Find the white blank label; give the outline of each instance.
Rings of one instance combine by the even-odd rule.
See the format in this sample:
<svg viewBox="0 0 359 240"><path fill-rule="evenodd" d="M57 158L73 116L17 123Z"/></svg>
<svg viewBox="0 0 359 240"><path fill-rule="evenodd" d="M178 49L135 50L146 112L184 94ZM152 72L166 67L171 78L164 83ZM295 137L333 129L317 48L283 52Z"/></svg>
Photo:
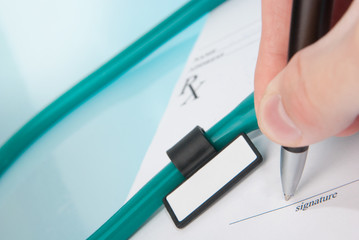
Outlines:
<svg viewBox="0 0 359 240"><path fill-rule="evenodd" d="M168 203L179 221L183 220L235 177L254 161L258 158L242 135L240 136L213 159L193 175L175 190L166 197Z"/></svg>

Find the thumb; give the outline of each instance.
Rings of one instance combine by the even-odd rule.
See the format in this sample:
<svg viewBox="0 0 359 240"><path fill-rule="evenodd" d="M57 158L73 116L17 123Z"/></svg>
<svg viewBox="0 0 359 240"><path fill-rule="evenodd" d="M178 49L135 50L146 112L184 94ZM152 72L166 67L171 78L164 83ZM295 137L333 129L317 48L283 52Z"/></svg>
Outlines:
<svg viewBox="0 0 359 240"><path fill-rule="evenodd" d="M359 79L359 43L358 4L356 4L356 10L350 9L343 20L337 24L334 29L319 41L297 53L288 64L269 84L259 104L257 115L259 125L263 133L276 142L282 145L293 147L309 145L329 137L343 133L352 133L359 130Z"/></svg>

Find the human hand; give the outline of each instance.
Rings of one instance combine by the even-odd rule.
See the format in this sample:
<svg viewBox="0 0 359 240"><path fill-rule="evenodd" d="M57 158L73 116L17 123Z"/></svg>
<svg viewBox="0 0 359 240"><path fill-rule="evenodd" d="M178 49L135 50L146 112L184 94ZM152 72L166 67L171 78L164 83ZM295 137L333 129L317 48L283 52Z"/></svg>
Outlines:
<svg viewBox="0 0 359 240"><path fill-rule="evenodd" d="M261 131L273 141L285 146L294 147L309 145L332 136L347 136L359 131L359 0L354 1L339 22L322 39L296 53L287 65L287 58L291 12L291 1L285 0L262 0L262 34L255 75L255 105L258 122Z"/></svg>

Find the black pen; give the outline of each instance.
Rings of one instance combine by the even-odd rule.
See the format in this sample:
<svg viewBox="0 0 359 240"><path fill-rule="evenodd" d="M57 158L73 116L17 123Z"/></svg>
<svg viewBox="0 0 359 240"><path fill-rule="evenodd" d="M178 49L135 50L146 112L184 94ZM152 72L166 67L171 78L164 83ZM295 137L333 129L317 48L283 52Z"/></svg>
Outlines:
<svg viewBox="0 0 359 240"><path fill-rule="evenodd" d="M291 24L288 54L288 62L295 53L316 41L328 32L330 28L330 23L333 1L331 0L294 0L292 8ZM295 147L296 148L281 146L281 178L283 191L285 200L289 200L294 195L302 174L306 160L309 146Z"/></svg>

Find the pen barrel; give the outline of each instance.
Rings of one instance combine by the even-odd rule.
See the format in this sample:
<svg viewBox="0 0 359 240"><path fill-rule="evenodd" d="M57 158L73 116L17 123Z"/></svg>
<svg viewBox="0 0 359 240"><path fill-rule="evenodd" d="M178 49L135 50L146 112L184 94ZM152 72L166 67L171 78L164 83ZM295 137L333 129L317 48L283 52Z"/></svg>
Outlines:
<svg viewBox="0 0 359 240"><path fill-rule="evenodd" d="M333 2L332 0L294 0L293 2L288 51L288 62L300 50L315 42L327 33L330 29L330 25ZM283 147L281 149L281 175L282 187L286 200L293 196L300 180L304 167L306 161L308 146L296 147Z"/></svg>
<svg viewBox="0 0 359 240"><path fill-rule="evenodd" d="M295 53L309 45L315 42L323 36L329 31L330 27L330 20L332 9L333 4L333 0L294 0L292 10L292 18L291 22L289 43L288 56L288 61L292 58Z"/></svg>
<svg viewBox="0 0 359 240"><path fill-rule="evenodd" d="M331 16L332 12L333 0L294 0L292 8L292 16L290 30L288 53L288 62L297 52L315 42L323 36L328 32L330 28ZM287 150L294 153L303 152L308 150L308 146L302 146L304 147L296 148L286 147Z"/></svg>

